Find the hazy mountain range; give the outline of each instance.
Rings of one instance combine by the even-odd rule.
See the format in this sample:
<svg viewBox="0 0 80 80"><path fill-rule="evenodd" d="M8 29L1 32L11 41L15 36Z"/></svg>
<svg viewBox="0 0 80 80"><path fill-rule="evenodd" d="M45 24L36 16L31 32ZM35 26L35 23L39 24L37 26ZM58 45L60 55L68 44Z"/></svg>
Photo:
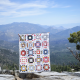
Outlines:
<svg viewBox="0 0 80 80"><path fill-rule="evenodd" d="M80 30L80 26L77 26L73 28L69 29L65 29L64 27L60 26L61 27L49 26L44 25L46 26L44 26L36 24L22 22L18 23L19 22L15 22L13 23L4 25L0 25L0 40L12 41L13 40L18 40L18 34L22 34L33 33L39 33L46 32L50 32L50 40L65 39L68 37L69 37L70 33L76 32ZM45 28L46 27L48 28Z"/></svg>

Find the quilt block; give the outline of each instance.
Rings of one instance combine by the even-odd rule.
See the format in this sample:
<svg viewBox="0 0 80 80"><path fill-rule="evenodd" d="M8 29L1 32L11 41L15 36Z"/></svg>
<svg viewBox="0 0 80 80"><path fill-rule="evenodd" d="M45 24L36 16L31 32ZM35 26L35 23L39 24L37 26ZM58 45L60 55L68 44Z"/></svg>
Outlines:
<svg viewBox="0 0 80 80"><path fill-rule="evenodd" d="M19 34L19 72L22 73L28 73L41 72L46 71L44 72L49 71L50 71L50 57L49 42L49 33L36 33L34 34Z"/></svg>

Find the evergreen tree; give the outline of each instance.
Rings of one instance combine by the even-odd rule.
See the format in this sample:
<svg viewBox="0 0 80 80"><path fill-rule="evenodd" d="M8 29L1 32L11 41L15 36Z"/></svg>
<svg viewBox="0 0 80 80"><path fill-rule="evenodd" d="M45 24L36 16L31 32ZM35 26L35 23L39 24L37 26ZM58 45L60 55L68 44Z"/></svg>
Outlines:
<svg viewBox="0 0 80 80"><path fill-rule="evenodd" d="M71 34L70 33L70 37L68 39L70 43L75 43L76 45L76 49L80 51L80 31L76 32L75 32ZM76 52L76 54L74 54L72 50L68 48L74 57L80 62L80 53Z"/></svg>

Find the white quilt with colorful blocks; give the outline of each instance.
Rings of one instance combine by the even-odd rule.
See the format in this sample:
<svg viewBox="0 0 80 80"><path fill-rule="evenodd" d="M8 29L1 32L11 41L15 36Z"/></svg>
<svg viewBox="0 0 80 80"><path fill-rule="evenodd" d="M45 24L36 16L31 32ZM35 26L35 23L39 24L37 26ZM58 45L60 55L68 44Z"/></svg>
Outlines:
<svg viewBox="0 0 80 80"><path fill-rule="evenodd" d="M46 71L50 71L50 57L49 42L49 33L37 33L35 34L19 34L19 72L22 73L30 73L39 72Z"/></svg>

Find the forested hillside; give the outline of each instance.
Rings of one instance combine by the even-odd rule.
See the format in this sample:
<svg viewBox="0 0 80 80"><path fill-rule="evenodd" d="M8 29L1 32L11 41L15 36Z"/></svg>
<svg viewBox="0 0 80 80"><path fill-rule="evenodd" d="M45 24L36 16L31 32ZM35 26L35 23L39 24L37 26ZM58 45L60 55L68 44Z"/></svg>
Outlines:
<svg viewBox="0 0 80 80"><path fill-rule="evenodd" d="M64 30L64 28L58 28L60 29L53 27L47 26L47 28L42 27L44 26L38 25L37 25L29 23L11 23L13 24L1 25L0 26L0 62L1 62L0 64L11 64L16 63L14 64L19 64L19 48L18 33L35 33L46 32L50 32L50 56L51 64L66 64L64 65L71 63L75 63L75 64L79 62L75 59L67 48L68 47L69 47L73 50L75 51L76 47L75 44L70 44L67 38L70 36L70 33L79 31L80 30L80 26L77 26L73 28Z"/></svg>

